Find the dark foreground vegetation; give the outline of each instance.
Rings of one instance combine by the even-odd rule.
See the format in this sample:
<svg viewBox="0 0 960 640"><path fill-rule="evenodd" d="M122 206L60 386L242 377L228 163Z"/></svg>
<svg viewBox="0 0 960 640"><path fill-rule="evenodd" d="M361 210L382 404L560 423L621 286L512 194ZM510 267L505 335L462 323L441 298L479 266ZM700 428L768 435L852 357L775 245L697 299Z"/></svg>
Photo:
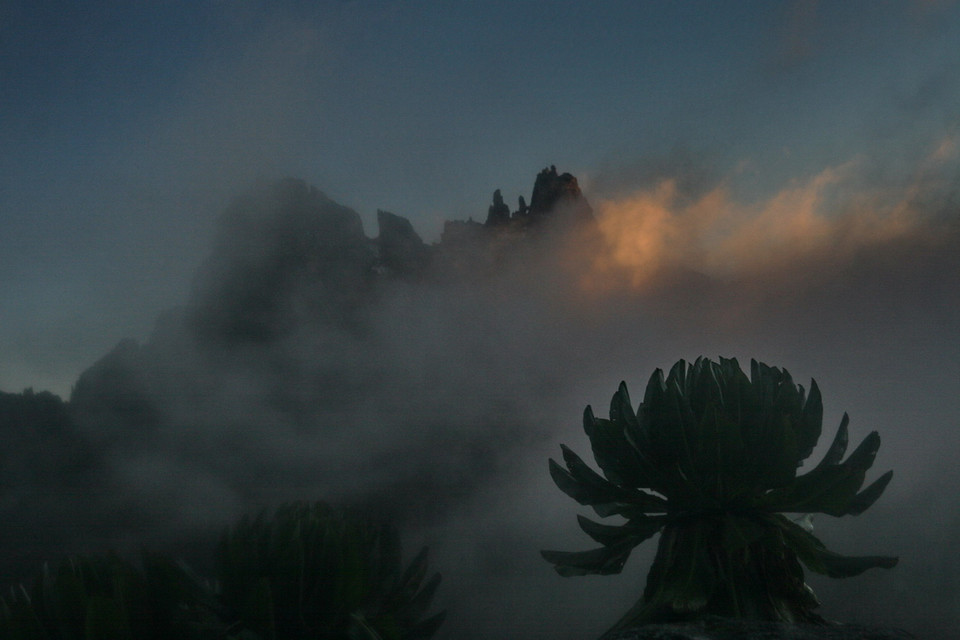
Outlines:
<svg viewBox="0 0 960 640"><path fill-rule="evenodd" d="M427 552L424 548L406 568L402 567L399 538L395 529L352 512L335 509L323 503L294 503L281 506L272 517L245 518L223 534L216 552L216 578L204 581L185 565L162 555L144 552L137 564L113 555L69 558L53 569L46 565L30 587L19 587L0 600L0 638L15 640L224 639L249 640L325 638L379 640L414 640L433 636L446 614L426 615L441 578L438 573L427 579Z"/></svg>
<svg viewBox="0 0 960 640"><path fill-rule="evenodd" d="M683 624L700 624L690 633L726 633L724 620L771 621L782 626L764 628L765 637L850 637L852 627L815 629L829 624L813 611L820 603L804 581L803 567L835 578L855 576L873 567L893 568L897 558L881 556L846 557L829 551L805 526L783 514L859 515L881 496L893 474L889 471L862 489L881 442L873 431L844 461L848 440L846 414L824 458L807 474L796 474L820 438L823 408L818 386L812 381L809 394L784 370L753 361L749 379L734 359L700 359L691 366L681 359L666 376L656 370L636 411L623 383L612 398L609 419L596 418L588 405L583 422L602 476L562 445L565 467L550 460L550 473L560 489L602 517L619 516L627 522L608 526L578 515L579 526L602 547L586 552L542 551L562 576L619 573L634 547L659 532L659 547L641 599L603 638L683 637ZM69 558L53 569L46 565L32 583L0 599L0 638L19 640L157 638L260 640L322 638L381 640L412 640L434 636L445 614L426 615L441 578L427 576L425 548L404 570L397 530L358 513L321 504L291 503L280 507L273 516L246 517L223 534L217 547L213 580L200 579L186 564L145 551L136 564L115 555Z"/></svg>
<svg viewBox="0 0 960 640"><path fill-rule="evenodd" d="M578 516L579 525L601 547L587 552L541 552L563 576L619 573L633 548L660 531L659 546L641 599L606 635L644 623L696 620L706 615L812 624L826 623L814 610L820 603L805 582L801 563L812 571L836 578L855 576L872 567L892 568L898 559L884 556L847 557L829 551L810 530L782 514L860 515L878 499L893 476L891 470L860 491L881 443L878 433L872 431L845 461L848 437L846 413L827 453L816 467L801 476L796 473L820 438L823 409L818 386L812 381L809 395L783 370L752 361L749 379L734 359L699 359L691 366L680 359L665 377L659 368L650 379L642 402L635 411L623 382L612 398L609 419L596 418L588 405L584 413L584 427L604 476L597 474L572 451L562 445L565 467L550 460L550 473L561 490L602 517L621 516L627 523L609 526Z"/></svg>

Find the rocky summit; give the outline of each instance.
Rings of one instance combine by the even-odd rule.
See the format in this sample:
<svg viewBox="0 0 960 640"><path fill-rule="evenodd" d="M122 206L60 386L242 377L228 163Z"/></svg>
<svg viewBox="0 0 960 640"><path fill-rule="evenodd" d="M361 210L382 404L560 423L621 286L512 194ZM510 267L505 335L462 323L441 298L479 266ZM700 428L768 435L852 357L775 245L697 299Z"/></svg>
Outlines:
<svg viewBox="0 0 960 640"><path fill-rule="evenodd" d="M199 414L222 422L223 406L233 406L257 395L241 391L247 385L269 396L258 403L303 428L322 422L317 415L323 411L353 407L380 381L372 366L361 374L346 371L358 361L359 345L374 345L371 335L384 330L384 299L416 293L430 298L432 285L471 285L488 277L502 285L518 274L540 286L536 275L558 271L553 263L531 275L538 256L567 265L574 263L562 250L564 238L582 242L595 219L575 177L551 166L538 172L528 206L521 196L519 209L512 212L496 189L486 225L475 221L447 221L440 242L426 244L407 218L381 209L377 213L378 236L367 237L359 214L300 179L290 178L253 188L236 198L218 218L212 250L196 271L187 303L163 313L150 339L143 343L127 338L80 375L69 402L71 416L88 432L126 441L178 421L193 422ZM340 353L346 343L354 350Z"/></svg>

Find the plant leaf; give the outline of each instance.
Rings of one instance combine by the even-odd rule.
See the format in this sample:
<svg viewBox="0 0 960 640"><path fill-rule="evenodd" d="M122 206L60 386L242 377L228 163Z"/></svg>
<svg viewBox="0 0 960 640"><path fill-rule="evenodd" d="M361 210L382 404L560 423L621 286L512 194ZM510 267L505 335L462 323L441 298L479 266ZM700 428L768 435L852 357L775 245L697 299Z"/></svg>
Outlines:
<svg viewBox="0 0 960 640"><path fill-rule="evenodd" d="M822 433L822 426L823 410L821 393L815 380L811 380L811 385L809 394L804 402L800 421L798 425L798 454L800 460L804 460L810 456Z"/></svg>
<svg viewBox="0 0 960 640"><path fill-rule="evenodd" d="M633 548L638 542L631 537L616 544L582 552L541 551L541 555L549 562L555 565L555 570L564 577L594 574L605 575L620 573Z"/></svg>
<svg viewBox="0 0 960 640"><path fill-rule="evenodd" d="M821 468L835 465L840 463L847 449L849 436L848 432L849 416L844 413L837 432L831 445L827 452L816 468Z"/></svg>
<svg viewBox="0 0 960 640"><path fill-rule="evenodd" d="M627 404L627 409L620 409L620 416L629 411L633 417L632 421L614 420L612 408L610 420L595 419L589 405L584 412L584 427L590 439L594 458L608 480L616 484L632 487L649 486L650 467L627 440L626 429L639 429L639 423ZM617 394L612 404L616 404Z"/></svg>
<svg viewBox="0 0 960 640"><path fill-rule="evenodd" d="M567 471L550 459L550 473L558 487L581 504L588 505L621 504L654 512L662 512L666 510L666 501L656 496L633 489L629 489L615 485L605 479L592 469L568 447L561 445L564 459L567 466Z"/></svg>
<svg viewBox="0 0 960 640"><path fill-rule="evenodd" d="M845 512L850 515L859 515L875 503L875 502L883 493L893 476L893 471L889 470L865 489L856 495L849 503Z"/></svg>
<svg viewBox="0 0 960 640"><path fill-rule="evenodd" d="M637 538L637 544L651 537L664 526L666 519L662 516L641 516L632 519L623 525L607 525L595 522L579 514L577 518L581 529L597 542L608 546L616 544L629 537Z"/></svg>
<svg viewBox="0 0 960 640"><path fill-rule="evenodd" d="M783 531L785 541L809 570L835 578L853 577L871 568L893 568L899 560L895 557L881 556L845 556L829 551L819 539L785 517L778 514L771 520Z"/></svg>

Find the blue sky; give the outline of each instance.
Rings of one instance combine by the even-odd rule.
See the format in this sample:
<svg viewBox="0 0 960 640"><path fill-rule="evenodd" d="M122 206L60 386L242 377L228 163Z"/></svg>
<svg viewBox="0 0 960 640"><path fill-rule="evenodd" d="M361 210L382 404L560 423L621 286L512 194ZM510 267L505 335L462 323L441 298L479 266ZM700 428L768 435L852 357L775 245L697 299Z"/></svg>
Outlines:
<svg viewBox="0 0 960 640"><path fill-rule="evenodd" d="M591 201L623 197L668 177L695 196L722 184L736 203L764 201L831 168L854 162L857 170L841 187L865 192L913 182L926 161L960 135L960 9L955 2L418 2L68 2L3 0L0 11L0 389L14 391L30 386L66 393L78 373L123 337L147 338L157 313L186 299L192 274L209 246L214 218L231 197L256 180L300 176L362 214L368 235L374 236L377 207L408 216L427 241L437 240L443 219L484 216L493 189L500 188L509 202L529 193L536 171L550 164L577 175ZM938 176L955 185L956 157L945 152Z"/></svg>

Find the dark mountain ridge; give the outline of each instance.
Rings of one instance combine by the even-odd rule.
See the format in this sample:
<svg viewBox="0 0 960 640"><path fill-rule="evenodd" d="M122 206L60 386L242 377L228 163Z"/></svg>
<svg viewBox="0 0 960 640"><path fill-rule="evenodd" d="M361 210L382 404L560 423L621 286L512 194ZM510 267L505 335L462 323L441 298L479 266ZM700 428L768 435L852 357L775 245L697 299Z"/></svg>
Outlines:
<svg viewBox="0 0 960 640"><path fill-rule="evenodd" d="M514 394L484 378L481 369L445 371L451 345L480 368L488 357L488 336L503 333L502 319L486 319L486 308L516 280L530 277L516 266L557 246L560 238L583 238L593 224L592 212L574 177L550 167L537 175L530 203L507 216L491 213L485 223L448 221L440 242L427 245L406 218L379 210L377 237L366 237L359 215L301 180L287 179L239 197L221 214L210 254L199 267L185 305L162 313L148 341L125 338L78 377L68 403L46 392L0 395L0 428L6 444L0 462L0 517L23 525L8 530L0 565L32 569L48 549L74 551L153 539L168 544L228 519L211 513L183 525L183 505L200 498L196 486L208 486L231 515L243 504L261 504L297 494L362 503L391 515L436 512L476 489L479 478L493 473L511 447L490 447L495 433L516 427ZM492 385L474 404L434 395L460 376L463 386ZM455 316L476 307L459 326L432 328L430 315L439 305ZM52 496L43 487L73 485L75 493ZM447 449L441 457L424 455L439 439ZM461 405L458 415L449 416L449 402ZM57 525L69 512L70 530ZM380 434L363 443L362 431ZM491 211L503 204L497 190ZM28 540L23 534L35 530L45 532Z"/></svg>
<svg viewBox="0 0 960 640"><path fill-rule="evenodd" d="M477 278L503 276L511 262L526 261L560 238L573 236L578 243L597 231L591 208L573 176L550 167L537 174L530 206L523 205L503 220L494 210L503 203L497 189L486 223L447 221L439 243L426 245L407 218L385 211L378 211L379 234L374 238L365 236L360 216L299 179L288 179L237 198L219 218L212 251L197 271L189 299L184 308L167 311L147 344L126 339L78 377L69 404L81 425L119 424L138 429L163 422L163 399L177 393L168 383L184 374L157 370L164 353L178 352L188 347L221 364L242 361L253 348L279 344L292 336L321 332L363 340L376 298L395 281L423 284L475 282ZM272 363L284 386L294 385L298 377L282 356ZM334 394L340 402L351 396L342 389Z"/></svg>

